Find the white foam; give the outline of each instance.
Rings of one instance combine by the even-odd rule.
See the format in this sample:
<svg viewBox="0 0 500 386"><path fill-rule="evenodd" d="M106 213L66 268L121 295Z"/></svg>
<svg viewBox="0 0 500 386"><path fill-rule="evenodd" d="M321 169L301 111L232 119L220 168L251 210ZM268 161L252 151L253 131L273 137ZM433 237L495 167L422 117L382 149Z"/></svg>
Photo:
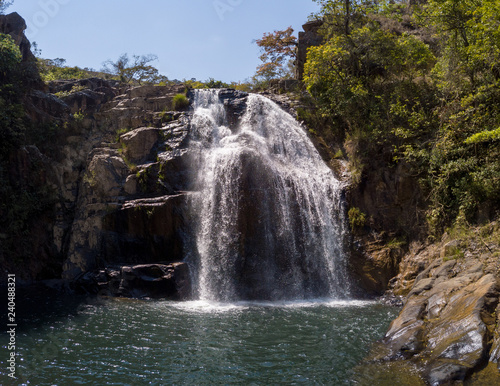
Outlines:
<svg viewBox="0 0 500 386"><path fill-rule="evenodd" d="M222 313L247 310L253 308L273 308L296 309L301 309L322 307L337 308L360 308L372 306L378 302L371 300L356 300L348 299L344 300L336 299L312 299L308 300L264 301L248 301L226 302L219 302L207 300L197 300L182 302L168 302L167 307L189 312L198 313Z"/></svg>

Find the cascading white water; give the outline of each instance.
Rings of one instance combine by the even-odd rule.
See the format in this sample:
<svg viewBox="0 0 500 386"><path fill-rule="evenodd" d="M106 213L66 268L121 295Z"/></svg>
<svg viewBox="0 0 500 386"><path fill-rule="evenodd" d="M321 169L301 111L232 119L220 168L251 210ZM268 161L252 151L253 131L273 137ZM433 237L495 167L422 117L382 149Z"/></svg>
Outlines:
<svg viewBox="0 0 500 386"><path fill-rule="evenodd" d="M194 113L191 125L190 149L194 152L193 162L198 171L194 185L196 193L191 196L190 205L194 229L192 258L196 263L197 287L200 299L223 301L246 299L300 299L318 297L343 297L349 294L343 244L343 222L340 183L322 159L298 122L273 102L259 95L248 95L246 109L237 127L229 128L224 105L220 99L218 90L195 90Z"/></svg>

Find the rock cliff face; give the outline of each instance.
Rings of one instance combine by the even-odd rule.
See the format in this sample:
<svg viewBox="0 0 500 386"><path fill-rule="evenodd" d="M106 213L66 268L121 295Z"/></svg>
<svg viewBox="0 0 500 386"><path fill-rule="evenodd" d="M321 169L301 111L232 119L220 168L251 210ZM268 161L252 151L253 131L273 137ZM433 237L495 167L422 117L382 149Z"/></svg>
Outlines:
<svg viewBox="0 0 500 386"><path fill-rule="evenodd" d="M124 91L112 89L117 96L99 105L98 111L93 114L93 128L97 134L86 156L78 188L78 195L72 197L75 204L74 215L68 240L66 259L63 269L63 278L72 280L82 273L96 268L122 263L131 264L163 261L170 262L182 259L182 235L184 224L183 204L185 196L182 192L186 190L185 168L182 148L186 134L188 121L183 113L170 111L173 96L184 91L184 86L164 87L143 86ZM79 99L69 95L70 99L75 106L79 106L84 95ZM162 119L170 119L171 123L162 123Z"/></svg>
<svg viewBox="0 0 500 386"><path fill-rule="evenodd" d="M295 76L297 80L302 80L304 73L304 68L307 57L307 49L312 46L316 46L322 44L323 38L319 33L319 28L323 25L323 21L319 20L314 20L316 21L311 21L303 25L304 32L299 32L298 38L298 42L296 56L297 56L296 63L296 71Z"/></svg>
<svg viewBox="0 0 500 386"><path fill-rule="evenodd" d="M183 259L183 246L186 222L185 205L187 187L186 138L190 122L185 113L171 110L173 96L186 90L184 86L158 87L149 86L120 88L119 84L99 79L51 82L48 86L48 93L38 90L32 92L29 96L27 111L33 120L53 122L59 127L55 141L41 151L35 146L27 147L19 154L17 180L29 178L29 164L39 160L45 164L44 182L55 194L55 203L50 215L40 223L40 241L38 261L25 261L26 265L9 265L9 271L17 273L19 280L37 280L61 277L73 282L89 271L110 268L124 271L119 267L150 263L170 264ZM119 294L136 293L130 289Z"/></svg>
<svg viewBox="0 0 500 386"><path fill-rule="evenodd" d="M31 44L24 34L24 32L27 28L25 20L17 13L15 12L10 14L2 16L0 19L0 31L5 34L9 34L13 39L15 43L19 46L24 62L28 62L36 59L31 51Z"/></svg>

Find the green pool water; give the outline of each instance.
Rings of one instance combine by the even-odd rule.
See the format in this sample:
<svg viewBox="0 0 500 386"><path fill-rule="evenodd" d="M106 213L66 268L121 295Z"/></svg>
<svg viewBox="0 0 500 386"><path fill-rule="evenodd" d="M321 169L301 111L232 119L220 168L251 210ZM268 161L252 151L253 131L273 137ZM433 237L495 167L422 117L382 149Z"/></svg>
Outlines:
<svg viewBox="0 0 500 386"><path fill-rule="evenodd" d="M286 384L314 384L318 385L355 384L364 367L359 365L368 353L373 342L382 337L399 309L368 301L344 301L326 300L268 303L250 302L226 304L197 301L177 303L165 301L144 301L120 299L87 299L77 305L47 303L34 306L43 310L20 321L17 336L17 382L10 382L6 377L6 358L2 358L2 384L63 385L131 385ZM69 312L60 312L65 306Z"/></svg>

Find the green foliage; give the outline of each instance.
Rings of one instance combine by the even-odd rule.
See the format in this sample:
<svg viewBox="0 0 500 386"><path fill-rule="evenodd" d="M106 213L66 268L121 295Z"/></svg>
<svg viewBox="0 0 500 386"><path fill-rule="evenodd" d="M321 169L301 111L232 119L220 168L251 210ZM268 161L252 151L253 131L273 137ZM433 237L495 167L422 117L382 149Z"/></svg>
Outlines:
<svg viewBox="0 0 500 386"><path fill-rule="evenodd" d="M22 61L21 52L11 37L0 33L0 229L1 227L0 259L21 264L38 253L34 248L32 233L34 224L40 225L43 220L52 216L56 197L55 193L46 183L46 166L37 151L53 138L56 125L52 122L34 122L30 120L24 106L26 96L31 90L31 85L39 83L39 79L32 63ZM37 145L38 149L30 146Z"/></svg>
<svg viewBox="0 0 500 386"><path fill-rule="evenodd" d="M38 58L37 63L38 69L42 80L46 82L58 80L77 79L82 79L97 75L98 74L90 69L82 69L76 66L72 67L65 66L66 60L61 58L51 59L46 59ZM61 97L67 95L61 94Z"/></svg>
<svg viewBox="0 0 500 386"><path fill-rule="evenodd" d="M400 2L381 1L317 0L322 9L319 15L325 22L323 27L324 44L309 49L304 81L318 108L315 114L324 118L333 129L344 131L347 153L355 179L359 181L370 167L391 167L399 162L406 162L420 181L428 204L428 220L431 233L439 234L447 226L455 222L475 222L479 215L494 218L500 212L500 151L497 146L500 132L500 2L492 0L429 0L410 7Z"/></svg>
<svg viewBox="0 0 500 386"><path fill-rule="evenodd" d="M6 9L13 3L13 0L1 0L0 3L0 15L4 14Z"/></svg>
<svg viewBox="0 0 500 386"><path fill-rule="evenodd" d="M59 98L63 98L68 96L74 93L82 91L87 89L87 87L82 85L74 85L70 91L61 91L54 94L56 96Z"/></svg>
<svg viewBox="0 0 500 386"><path fill-rule="evenodd" d="M160 118L162 123L167 123L173 120L173 117L171 113L165 109L163 111L158 114L159 118Z"/></svg>
<svg viewBox="0 0 500 386"><path fill-rule="evenodd" d="M353 25L349 26L350 34L333 35L324 45L309 48L304 80L308 90L320 103L325 113L341 119L347 131L352 134L357 132L361 134L368 132L372 135L383 136L392 105L403 102L409 105L403 108L413 108L412 105L422 103L415 99L414 80L432 65L434 58L428 46L409 34L398 35L381 29L379 25L368 18L365 23L357 28Z"/></svg>
<svg viewBox="0 0 500 386"><path fill-rule="evenodd" d="M353 207L351 207L348 212L349 224L350 222L351 228L360 228L365 226L366 224L366 214L362 212L359 208Z"/></svg>
<svg viewBox="0 0 500 386"><path fill-rule="evenodd" d="M118 150L123 160L131 173L135 173L138 172L138 168L136 164L128 159L125 153L126 153L126 148L127 150L125 143L121 141L120 136L130 131L132 129L127 128L123 128L116 131L115 141L120 143L120 147Z"/></svg>
<svg viewBox="0 0 500 386"><path fill-rule="evenodd" d="M214 78L209 78L205 83L205 88L211 88L209 89L216 88L226 88L230 87L230 85L219 80L215 80Z"/></svg>
<svg viewBox="0 0 500 386"><path fill-rule="evenodd" d="M138 171L138 166L134 163L129 160L128 159L122 152L121 154L124 161L128 168L131 173L137 173Z"/></svg>
<svg viewBox="0 0 500 386"><path fill-rule="evenodd" d="M188 107L190 102L188 98L183 94L178 94L173 97L172 104L172 108L177 111L182 110Z"/></svg>
<svg viewBox="0 0 500 386"><path fill-rule="evenodd" d="M398 249L407 244L406 240L403 238L392 238L387 242L386 247L390 249Z"/></svg>
<svg viewBox="0 0 500 386"><path fill-rule="evenodd" d="M227 88L231 88L234 84L229 84L213 78L210 78L204 82L193 79L195 78L188 80L184 80L183 82L188 88L197 89Z"/></svg>
<svg viewBox="0 0 500 386"><path fill-rule="evenodd" d="M25 137L26 132L25 113L22 104L22 99L25 91L23 81L24 75L21 61L22 56L18 47L10 36L5 34L0 34L0 158L7 157L10 151L20 145Z"/></svg>
<svg viewBox="0 0 500 386"><path fill-rule="evenodd" d="M126 133L132 129L127 128L123 128L116 131L115 141L117 142L120 142L120 136Z"/></svg>
<svg viewBox="0 0 500 386"><path fill-rule="evenodd" d="M93 188L95 188L97 185L97 181L96 174L95 170L91 170L93 171L88 171L84 174L83 178L83 182L89 185Z"/></svg>
<svg viewBox="0 0 500 386"><path fill-rule="evenodd" d="M495 141L500 139L500 128L498 128L494 130L488 130L477 133L467 138L465 141L466 144L476 144L484 142Z"/></svg>
<svg viewBox="0 0 500 386"><path fill-rule="evenodd" d="M142 192L146 192L148 188L148 184L150 179L151 179L151 170L148 168L137 171L136 175L139 186Z"/></svg>
<svg viewBox="0 0 500 386"><path fill-rule="evenodd" d="M5 78L16 69L16 67L20 65L22 57L21 53L18 47L15 43L11 36L6 34L0 33L0 76Z"/></svg>
<svg viewBox="0 0 500 386"><path fill-rule="evenodd" d="M84 114L80 111L73 113L73 117L76 122L81 122L84 118Z"/></svg>

